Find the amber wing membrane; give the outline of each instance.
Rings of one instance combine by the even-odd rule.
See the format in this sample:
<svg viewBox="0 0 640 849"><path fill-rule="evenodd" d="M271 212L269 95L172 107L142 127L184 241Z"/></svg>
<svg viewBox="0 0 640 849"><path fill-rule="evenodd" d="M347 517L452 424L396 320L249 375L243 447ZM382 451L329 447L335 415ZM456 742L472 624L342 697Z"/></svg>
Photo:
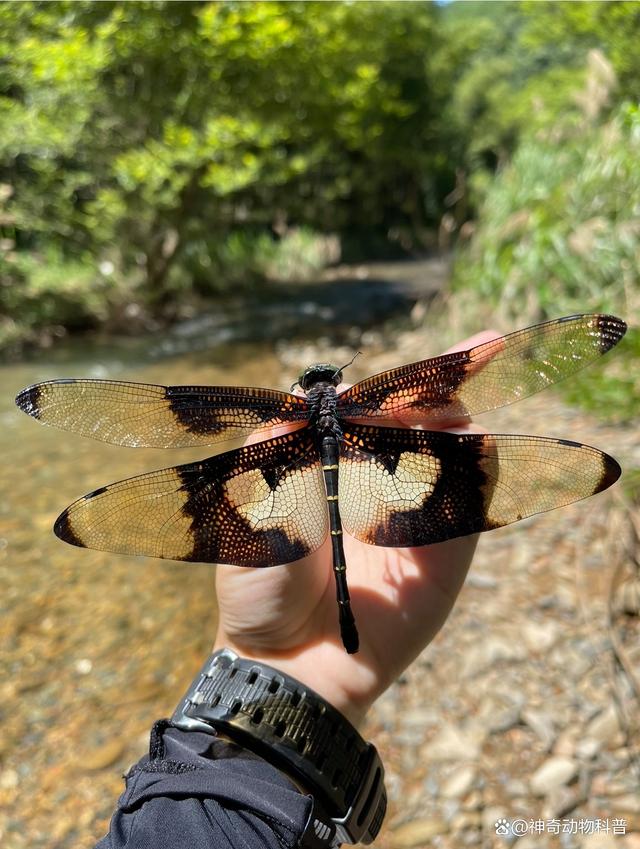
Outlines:
<svg viewBox="0 0 640 849"><path fill-rule="evenodd" d="M73 503L56 521L55 533L68 543L94 549L188 561L235 564L241 566L264 567L291 562L306 556L320 546L329 531L322 475L314 442L308 429L260 442L195 463L156 471L103 487Z"/></svg>
<svg viewBox="0 0 640 849"><path fill-rule="evenodd" d="M609 487L620 476L620 468L613 458L589 446L564 440L527 436L466 434L351 425L345 430L340 463L340 499L343 524L348 533L367 543L384 546L421 546L500 527L532 515L554 509L584 498Z"/></svg>
<svg viewBox="0 0 640 849"><path fill-rule="evenodd" d="M26 388L16 398L17 405L26 413L44 423L113 444L135 447L185 447L211 444L304 421L309 417L307 400L288 393L258 388L191 386L166 386L106 380L66 379L43 382Z"/></svg>
<svg viewBox="0 0 640 849"><path fill-rule="evenodd" d="M531 395L573 374L612 348L624 335L627 325L616 317L605 315L577 315L551 321L521 330L463 352L457 352L410 364L376 375L356 384L339 396L337 408L340 416L349 419L374 418L394 419L400 415L403 424L417 424L458 419L501 407Z"/></svg>

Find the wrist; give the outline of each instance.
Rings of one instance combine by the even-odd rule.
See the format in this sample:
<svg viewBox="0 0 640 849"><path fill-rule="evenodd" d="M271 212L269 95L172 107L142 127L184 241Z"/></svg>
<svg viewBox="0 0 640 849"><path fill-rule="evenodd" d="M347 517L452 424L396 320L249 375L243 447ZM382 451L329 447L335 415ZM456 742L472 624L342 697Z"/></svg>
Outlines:
<svg viewBox="0 0 640 849"><path fill-rule="evenodd" d="M375 699L371 694L372 688L368 682L374 676L364 667L356 672L351 668L346 675L343 670L344 652L341 646L321 644L284 650L274 648L267 644L258 646L253 640L238 640L226 634L220 627L212 648L213 652L227 648L242 657L269 665L296 679L316 692L358 729L362 726L366 714Z"/></svg>

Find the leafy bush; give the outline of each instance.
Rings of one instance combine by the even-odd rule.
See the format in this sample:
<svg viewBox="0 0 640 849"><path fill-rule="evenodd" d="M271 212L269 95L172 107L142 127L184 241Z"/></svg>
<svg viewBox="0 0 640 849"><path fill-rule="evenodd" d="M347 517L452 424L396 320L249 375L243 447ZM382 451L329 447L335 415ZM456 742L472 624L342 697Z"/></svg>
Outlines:
<svg viewBox="0 0 640 849"><path fill-rule="evenodd" d="M380 232L408 217L418 228L428 223L420 187L424 179L449 174L441 115L446 96L446 72L431 67L431 57L440 43L436 8L424 3L186 2L61 2L0 4L0 121L0 178L10 186L12 224L18 250L46 250L50 244L72 256L111 250L124 273L142 271L150 302L164 306L190 286L191 257L211 255L209 289L219 291L237 278L217 274L216 253L252 253L253 232L265 231L282 217L289 227L344 230L364 219Z"/></svg>
<svg viewBox="0 0 640 849"><path fill-rule="evenodd" d="M636 422L640 411L640 332L637 327L631 327L624 338L615 349L615 355L600 367L585 370L562 386L563 394L569 402L584 407L604 419L616 422Z"/></svg>
<svg viewBox="0 0 640 849"><path fill-rule="evenodd" d="M113 274L113 265L103 262L102 269L90 258L70 260L51 247L45 254L27 253L5 253L0 259L0 314L4 318L0 333L0 347L14 341L18 322L27 335L40 328L65 328L69 329L94 327L107 320L113 307L123 299L123 289Z"/></svg>
<svg viewBox="0 0 640 849"><path fill-rule="evenodd" d="M337 236L319 234L307 228L294 228L289 230L276 242L272 242L262 259L261 268L267 278L282 281L303 281L316 277L323 268L339 260L340 256L340 242Z"/></svg>
<svg viewBox="0 0 640 849"><path fill-rule="evenodd" d="M336 236L321 234L307 228L290 228L279 239L264 230L241 229L233 231L223 238L195 238L186 244L179 263L173 266L169 274L169 285L176 291L194 291L203 296L208 296L251 289L267 280L301 282L316 277L323 268L340 258L340 242Z"/></svg>
<svg viewBox="0 0 640 849"><path fill-rule="evenodd" d="M523 142L509 165L503 169L489 189L471 245L456 256L453 291L465 290L466 310L485 321L496 320L503 326L514 328L551 317L580 312L612 312L633 323L637 322L640 294L640 108L626 104L610 122L575 135L536 137ZM570 388L574 398L594 407L602 406L615 416L618 409L628 417L640 399L640 345L634 332L621 350L617 375L607 370L607 377L582 378Z"/></svg>
<svg viewBox="0 0 640 849"><path fill-rule="evenodd" d="M627 105L612 121L576 136L536 138L525 141L489 188L470 247L457 255L454 273L454 289L471 290L505 320L534 320L565 313L596 310L632 315L637 309L640 298L640 109Z"/></svg>

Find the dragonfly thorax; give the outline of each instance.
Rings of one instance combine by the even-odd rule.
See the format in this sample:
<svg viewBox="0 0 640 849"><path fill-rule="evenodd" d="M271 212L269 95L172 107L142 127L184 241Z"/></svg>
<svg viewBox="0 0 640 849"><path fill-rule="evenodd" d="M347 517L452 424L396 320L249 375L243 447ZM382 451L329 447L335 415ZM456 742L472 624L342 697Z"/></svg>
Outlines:
<svg viewBox="0 0 640 849"><path fill-rule="evenodd" d="M319 381L313 383L307 393L307 398L310 405L310 413L309 420L311 427L315 429L320 437L330 434L338 438L342 436L342 431L336 414L337 396L335 385L327 381Z"/></svg>

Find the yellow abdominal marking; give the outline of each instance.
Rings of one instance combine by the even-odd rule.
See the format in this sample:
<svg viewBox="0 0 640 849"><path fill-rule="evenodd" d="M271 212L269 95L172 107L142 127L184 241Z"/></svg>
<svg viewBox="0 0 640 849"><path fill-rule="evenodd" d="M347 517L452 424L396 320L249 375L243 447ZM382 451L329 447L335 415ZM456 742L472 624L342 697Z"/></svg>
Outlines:
<svg viewBox="0 0 640 849"><path fill-rule="evenodd" d="M332 465L328 465L322 466L322 469L325 470L331 470L338 469L338 465L336 464Z"/></svg>
<svg viewBox="0 0 640 849"><path fill-rule="evenodd" d="M338 500L338 496L336 495L328 495L326 498L327 501L336 501Z"/></svg>

